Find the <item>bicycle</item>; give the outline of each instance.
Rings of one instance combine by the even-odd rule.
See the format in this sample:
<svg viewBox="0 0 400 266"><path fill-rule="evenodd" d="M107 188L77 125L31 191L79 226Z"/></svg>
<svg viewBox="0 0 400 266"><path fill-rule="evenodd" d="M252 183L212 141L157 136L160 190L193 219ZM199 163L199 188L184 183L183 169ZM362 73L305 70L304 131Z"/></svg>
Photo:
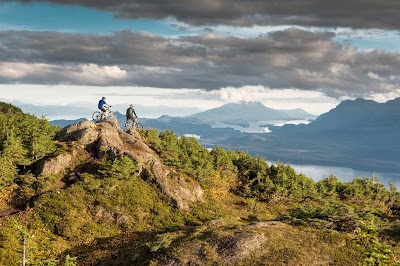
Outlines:
<svg viewBox="0 0 400 266"><path fill-rule="evenodd" d="M114 111L110 110L111 106L105 108L106 110L106 112L104 120L109 120L115 117L115 115ZM92 118L94 122L100 122L102 117L102 112L98 111L96 111L92 114Z"/></svg>
<svg viewBox="0 0 400 266"><path fill-rule="evenodd" d="M142 124L143 123L137 122L137 118L134 122L132 119L129 119L125 124L124 129L127 133L130 129L134 128L135 129L142 129L144 128Z"/></svg>

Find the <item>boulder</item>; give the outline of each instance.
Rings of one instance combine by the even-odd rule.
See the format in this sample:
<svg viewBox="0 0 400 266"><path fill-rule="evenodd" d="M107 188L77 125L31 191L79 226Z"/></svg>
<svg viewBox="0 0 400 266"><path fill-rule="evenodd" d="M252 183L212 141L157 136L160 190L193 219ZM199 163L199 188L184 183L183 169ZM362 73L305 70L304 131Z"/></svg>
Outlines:
<svg viewBox="0 0 400 266"><path fill-rule="evenodd" d="M259 249L267 240L263 234L261 233L244 232L240 232L231 236L227 236L220 239L217 244L216 251L226 262L230 263L234 263L239 260L249 257L254 251Z"/></svg>
<svg viewBox="0 0 400 266"><path fill-rule="evenodd" d="M98 137L98 132L96 126L93 122L86 120L87 121L82 121L76 124L70 125L64 128L58 133L56 137L59 141L68 142L74 141L78 142L83 145L88 145L96 141Z"/></svg>

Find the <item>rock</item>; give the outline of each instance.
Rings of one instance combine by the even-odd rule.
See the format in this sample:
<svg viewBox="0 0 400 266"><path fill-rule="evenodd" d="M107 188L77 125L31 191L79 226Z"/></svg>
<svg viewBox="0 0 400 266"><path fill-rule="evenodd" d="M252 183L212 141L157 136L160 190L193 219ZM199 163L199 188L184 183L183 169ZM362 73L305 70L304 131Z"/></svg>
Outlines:
<svg viewBox="0 0 400 266"><path fill-rule="evenodd" d="M68 142L72 145L80 144L84 145L89 152L91 152L93 157L98 157L98 154L106 152L113 156L126 155L138 162L140 168L145 169L146 177L154 178L160 189L165 194L170 196L179 208L184 210L189 208L191 203L202 201L203 191L198 183L187 177L180 175L163 164L159 158L142 140L140 135L137 131L133 130L129 134L125 132L119 127L116 119L95 123L88 121L83 121L79 123L65 127L57 136L57 139L64 142ZM68 160L70 162L74 156L72 155L64 158L59 158L60 162L65 161L59 169L65 169Z"/></svg>
<svg viewBox="0 0 400 266"><path fill-rule="evenodd" d="M179 208L184 210L189 208L190 204L198 201L202 201L203 195L203 191L199 185L192 180L176 174L172 173L164 173L160 166L156 167L155 168L153 164L153 172L156 176L157 181L164 193L170 195L174 200Z"/></svg>
<svg viewBox="0 0 400 266"><path fill-rule="evenodd" d="M280 222L269 222L248 223L242 224L240 217L231 217L227 219L223 218L207 222L200 226L196 227L195 232L190 229L186 229L181 232L174 232L178 236L171 241L169 252L155 265L163 266L170 265L253 265L248 263L248 258L259 258L268 252L269 242L277 235L290 230L291 226ZM160 239L167 239L167 234L160 235ZM280 241L286 237L282 235L278 236Z"/></svg>
<svg viewBox="0 0 400 266"><path fill-rule="evenodd" d="M72 141L76 141L82 144L83 145L88 145L96 141L98 137L98 132L96 129L96 125L92 122L87 120L66 127L61 130L57 135L56 138L61 141L68 142Z"/></svg>
<svg viewBox="0 0 400 266"><path fill-rule="evenodd" d="M223 259L229 263L233 263L239 260L246 258L250 255L256 250L260 248L266 241L266 239L264 235L260 233L242 232L243 233L238 233L232 236L228 236L224 237L218 241L219 243L217 244L216 251Z"/></svg>
<svg viewBox="0 0 400 266"><path fill-rule="evenodd" d="M40 174L48 174L57 175L71 166L74 159L77 154L76 150L71 151L73 152L69 152L61 154L57 156L56 157L44 162L39 171Z"/></svg>

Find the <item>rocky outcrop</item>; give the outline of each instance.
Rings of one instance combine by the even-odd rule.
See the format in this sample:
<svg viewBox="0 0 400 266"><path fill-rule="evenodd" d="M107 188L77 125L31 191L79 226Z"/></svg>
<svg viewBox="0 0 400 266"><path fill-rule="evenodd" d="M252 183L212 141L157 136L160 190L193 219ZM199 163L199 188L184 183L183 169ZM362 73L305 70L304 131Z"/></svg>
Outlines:
<svg viewBox="0 0 400 266"><path fill-rule="evenodd" d="M208 222L196 228L195 233L180 232L168 233L158 236L157 240L162 239L170 238L169 244L165 248L170 251L169 255L164 257L155 265L162 266L195 265L257 265L255 264L247 264L246 261L261 257L271 251L267 248L269 243L278 234L280 239L284 239L283 232L290 230L291 226L278 222L266 222L246 223L239 225L241 219L221 219Z"/></svg>
<svg viewBox="0 0 400 266"><path fill-rule="evenodd" d="M57 136L58 141L66 142L71 146L77 146L82 145L94 156L98 156L102 153L107 152L114 156L124 155L128 156L139 163L140 170L140 174L147 178L154 179L161 191L171 197L179 209L187 209L192 202L202 201L203 191L199 185L193 180L178 173L163 164L159 158L142 140L139 134L135 130L131 130L129 134L120 129L115 119L110 121L104 121L96 124L90 121L83 121L77 124L71 125L63 129ZM67 161L72 159L66 155L57 159L60 161Z"/></svg>
<svg viewBox="0 0 400 266"><path fill-rule="evenodd" d="M68 142L75 141L80 143L83 145L87 145L92 143L97 140L99 134L95 124L92 122L87 120L66 127L61 130L57 135L57 139L64 142Z"/></svg>
<svg viewBox="0 0 400 266"><path fill-rule="evenodd" d="M216 248L216 252L228 263L233 263L241 259L246 258L254 252L254 251L259 249L266 241L264 234L260 233L245 232L241 232L236 234L229 236L224 237L219 240Z"/></svg>
<svg viewBox="0 0 400 266"><path fill-rule="evenodd" d="M52 174L56 175L60 173L66 169L70 167L74 159L77 154L76 150L71 151L73 152L65 153L61 154L49 160L45 161L41 167L40 172L42 174Z"/></svg>

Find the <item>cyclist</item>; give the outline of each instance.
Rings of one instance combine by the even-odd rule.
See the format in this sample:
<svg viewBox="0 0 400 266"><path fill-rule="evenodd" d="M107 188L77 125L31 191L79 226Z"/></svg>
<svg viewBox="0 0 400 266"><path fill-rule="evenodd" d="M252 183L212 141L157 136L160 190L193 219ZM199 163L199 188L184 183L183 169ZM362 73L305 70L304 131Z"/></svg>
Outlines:
<svg viewBox="0 0 400 266"><path fill-rule="evenodd" d="M105 116L106 114L107 108L111 107L111 105L108 105L105 100L106 100L106 97L101 97L103 98L99 101L98 106L98 107L101 111L101 120L105 120Z"/></svg>
<svg viewBox="0 0 400 266"><path fill-rule="evenodd" d="M133 124L136 124L137 123L137 119L138 119L134 109L133 104L130 104L130 107L127 109L126 114L126 125L128 124L129 120L132 120Z"/></svg>

